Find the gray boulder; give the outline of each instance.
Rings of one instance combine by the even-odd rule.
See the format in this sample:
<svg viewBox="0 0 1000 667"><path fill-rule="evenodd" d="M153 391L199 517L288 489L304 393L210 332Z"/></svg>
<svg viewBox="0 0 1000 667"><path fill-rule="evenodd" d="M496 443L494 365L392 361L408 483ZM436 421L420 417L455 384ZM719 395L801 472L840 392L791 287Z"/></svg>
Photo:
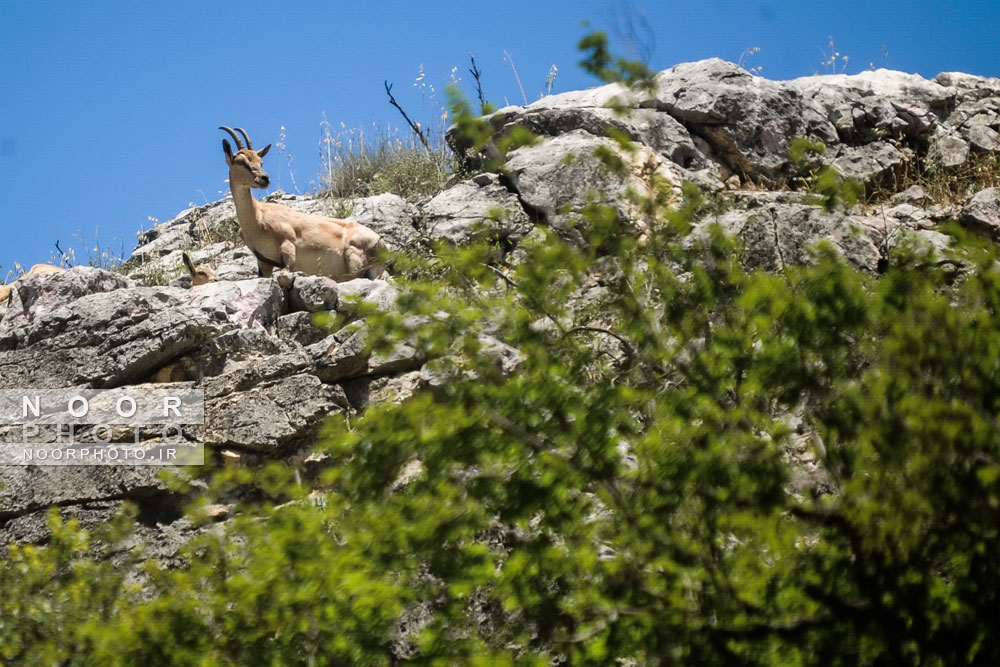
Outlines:
<svg viewBox="0 0 1000 667"><path fill-rule="evenodd" d="M796 88L754 76L736 65L716 59L678 65L656 76L655 108L667 112L708 143L717 157L732 172L746 179L769 182L783 180L791 175L787 151L789 141L796 136L806 136L831 144L838 141L837 131L820 106L808 99Z"/></svg>
<svg viewBox="0 0 1000 667"><path fill-rule="evenodd" d="M0 340L14 331L39 318L45 318L51 311L87 295L136 286L135 282L124 276L104 270L88 267L74 267L61 273L27 275L21 279L12 291L9 305L4 314L5 325L0 325Z"/></svg>
<svg viewBox="0 0 1000 667"><path fill-rule="evenodd" d="M292 283L288 289L289 307L294 311L305 311L310 313L335 310L339 300L339 292L338 283L330 278L297 273L291 277Z"/></svg>
<svg viewBox="0 0 1000 667"><path fill-rule="evenodd" d="M304 373L260 384L244 391L239 391L209 400L205 408L211 417L203 427L191 427L191 436L213 448L225 447L251 451L272 452L276 450L293 450L313 443L324 418L349 406L346 395L341 387L323 384L315 375Z"/></svg>
<svg viewBox="0 0 1000 667"><path fill-rule="evenodd" d="M518 198L504 187L495 174L481 174L473 179L461 182L432 198L422 209L421 227L430 239L446 241L455 244L463 244L479 240L496 241L517 240L531 229L531 223Z"/></svg>
<svg viewBox="0 0 1000 667"><path fill-rule="evenodd" d="M873 272L878 268L880 235L868 222L839 212L827 213L822 208L804 203L756 202L751 200L748 207L739 207L726 212L712 220L739 239L745 246L744 264L751 268L760 268L768 270L780 270L787 266L812 262L814 246L823 241L830 242L853 266Z"/></svg>
<svg viewBox="0 0 1000 667"><path fill-rule="evenodd" d="M345 315L352 315L356 312L358 304L363 303L370 305L382 310L390 309L398 297L398 291L391 282L381 279L372 279L359 278L353 280L342 282L337 285L339 297L336 308L338 313Z"/></svg>
<svg viewBox="0 0 1000 667"><path fill-rule="evenodd" d="M973 195L968 199L962 209L959 221L965 226L985 232L995 236L1000 235L1000 188L987 188Z"/></svg>
<svg viewBox="0 0 1000 667"><path fill-rule="evenodd" d="M536 145L519 148L512 152L506 166L525 206L536 212L563 237L579 242L583 241L578 231L574 229L580 214L590 201L604 201L614 206L622 218L630 223L635 231L641 231L645 225L644 215L632 202L630 191L643 195L649 195L649 179L653 174L678 193L681 180L677 167L646 147L637 146L631 154L610 139L593 135L583 130L575 130ZM598 155L602 151L607 159L619 162L624 173L616 174ZM595 193L600 193L602 199L594 199Z"/></svg>
<svg viewBox="0 0 1000 667"><path fill-rule="evenodd" d="M348 218L359 222L377 231L391 250L400 251L414 246L418 241L419 237L415 224L418 214L417 207L397 195L385 193L379 195L353 200L351 213Z"/></svg>
<svg viewBox="0 0 1000 667"><path fill-rule="evenodd" d="M965 163L969 156L970 150L969 143L952 130L942 128L935 135L928 152L929 159L937 166L947 168L957 167Z"/></svg>
<svg viewBox="0 0 1000 667"><path fill-rule="evenodd" d="M95 387L114 387L148 378L172 361L189 353L233 328L271 327L284 306L282 291L271 279L225 283L213 283L189 290L165 287L124 287L111 291L97 291L59 304L52 301L55 296L79 286L78 281L88 277L96 280L95 290L112 280L106 272L79 270L53 276L36 298L28 291L12 308L0 325L0 357L3 361L5 384L35 383L56 386L85 385Z"/></svg>
<svg viewBox="0 0 1000 667"><path fill-rule="evenodd" d="M583 130L596 137L608 137L611 131L619 132L635 143L648 147L679 168L684 179L706 187L721 188L722 176L718 165L711 155L711 147L697 135L692 136L682 123L669 114L640 106L643 100L616 83L587 91L577 91L544 97L527 107L508 107L497 112L491 118L501 135L517 124L539 135L553 137L579 130ZM627 114L608 105L617 102L626 102Z"/></svg>

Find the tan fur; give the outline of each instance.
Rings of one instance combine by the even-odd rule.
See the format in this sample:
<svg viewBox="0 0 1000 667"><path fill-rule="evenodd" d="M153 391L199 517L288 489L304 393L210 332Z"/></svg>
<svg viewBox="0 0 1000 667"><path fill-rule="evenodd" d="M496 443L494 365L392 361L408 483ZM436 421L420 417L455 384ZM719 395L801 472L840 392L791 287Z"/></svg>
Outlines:
<svg viewBox="0 0 1000 667"><path fill-rule="evenodd" d="M192 277L191 287L193 287L217 281L217 276L213 268L207 264L203 264L195 266L187 252L183 252L181 257L186 268Z"/></svg>
<svg viewBox="0 0 1000 667"><path fill-rule="evenodd" d="M383 267L378 265L378 256L384 245L378 233L357 222L300 212L279 204L258 202L252 197L251 188L267 188L270 176L262 169L262 159L270 148L270 144L259 151L252 150L248 139L246 148L241 147L235 134L229 130L240 149L234 154L225 139L223 145L229 170L229 179L243 240L257 257L260 275L268 277L276 267L310 274L328 276L339 282L365 276L376 277L382 273Z"/></svg>
<svg viewBox="0 0 1000 667"><path fill-rule="evenodd" d="M10 299L13 287L21 280L31 275L41 275L62 272L67 269L47 264L36 264L31 267L29 271L9 284L0 286L0 305L7 305Z"/></svg>

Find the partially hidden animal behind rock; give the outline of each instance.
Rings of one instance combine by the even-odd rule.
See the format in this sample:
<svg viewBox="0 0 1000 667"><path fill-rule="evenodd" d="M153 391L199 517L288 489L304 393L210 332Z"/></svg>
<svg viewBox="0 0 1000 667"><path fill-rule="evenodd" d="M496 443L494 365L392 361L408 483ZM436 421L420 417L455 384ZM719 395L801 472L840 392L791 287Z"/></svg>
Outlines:
<svg viewBox="0 0 1000 667"><path fill-rule="evenodd" d="M56 273L65 271L65 268L47 264L36 264L31 267L29 271L12 282L12 283L0 286L0 306L4 306L8 304L10 299L13 287L20 281L29 276Z"/></svg>
<svg viewBox="0 0 1000 667"><path fill-rule="evenodd" d="M223 149L229 169L229 180L243 240L256 257L260 276L268 277L277 268L325 276L341 281L362 277L377 278L385 268L380 264L385 245L377 232L355 221L326 217L294 210L280 204L256 201L251 192L252 188L267 188L270 176L262 169L262 159L270 149L270 144L259 150L254 150L249 136L244 129L219 126L236 142L237 152L233 152L228 140L223 139ZM237 132L244 138L245 146Z"/></svg>
<svg viewBox="0 0 1000 667"><path fill-rule="evenodd" d="M187 252L182 252L182 258L183 262L188 271L191 275L192 279L191 285L192 287L218 281L216 273L210 265L206 264L195 265Z"/></svg>

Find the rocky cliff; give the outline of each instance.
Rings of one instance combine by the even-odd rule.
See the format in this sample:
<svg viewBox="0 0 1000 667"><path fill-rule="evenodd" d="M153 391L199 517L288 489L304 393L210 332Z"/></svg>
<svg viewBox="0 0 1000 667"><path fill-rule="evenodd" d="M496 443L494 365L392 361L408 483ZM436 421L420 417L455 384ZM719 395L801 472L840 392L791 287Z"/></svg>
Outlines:
<svg viewBox="0 0 1000 667"><path fill-rule="evenodd" d="M576 218L594 192L602 193L637 234L647 223L628 195L629 187L642 192L654 172L679 200L681 183L692 182L717 203L702 222L718 222L742 241L747 266L773 269L808 260L811 245L829 239L855 267L878 272L892 245L911 234L939 247L948 243L937 227L950 219L992 235L1000 228L1000 207L997 159L1000 148L1000 80L948 72L932 79L887 70L777 82L757 77L728 62L710 60L680 65L657 75L651 95L637 95L616 84L543 98L532 105L500 109L489 118L498 136L521 124L542 138L507 155L504 175L478 173L423 201L407 201L389 194L347 202L281 194L270 197L295 208L356 219L378 230L394 249L420 254L436 242L463 244L482 239L494 240L507 263L518 262L517 244L544 225L573 242L584 243ZM404 399L433 379L423 363L404 343L390 354L365 354L365 321L353 315L360 300L391 309L398 290L390 280L356 280L344 283L296 274L258 280L254 258L242 244L230 199L185 211L147 232L119 273L87 268L22 281L0 323L0 386L108 388L171 383L205 390L207 422L190 433L207 446L209 459L253 465L278 457L304 469L316 464L305 456L324 418L331 413L358 411L375 402ZM126 500L139 506L139 534L156 556L168 560L194 528L182 515L183 498L169 489L154 467L9 467L0 469L0 543L44 540L44 511L53 504L88 527L107 521ZM827 211L810 200L808 170L827 164L864 185L866 202L847 210ZM183 250L216 266L220 281L188 290L180 258ZM789 158L789 142L798 135L823 142L825 150L805 172ZM611 177L596 154L598 149L618 155L627 167L626 179ZM343 324L333 331L314 325L315 312L340 312ZM635 142L632 150L623 149L620 135ZM452 136L457 152L466 150L460 137Z"/></svg>

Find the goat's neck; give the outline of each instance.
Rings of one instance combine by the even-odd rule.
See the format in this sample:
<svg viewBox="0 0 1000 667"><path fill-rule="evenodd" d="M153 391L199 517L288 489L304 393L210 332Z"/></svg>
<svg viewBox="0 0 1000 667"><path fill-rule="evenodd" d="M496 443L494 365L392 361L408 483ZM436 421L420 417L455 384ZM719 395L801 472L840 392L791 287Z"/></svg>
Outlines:
<svg viewBox="0 0 1000 667"><path fill-rule="evenodd" d="M241 226L254 226L258 224L257 209L258 205L252 195L250 188L241 188L231 187L234 204L237 212L237 216Z"/></svg>

